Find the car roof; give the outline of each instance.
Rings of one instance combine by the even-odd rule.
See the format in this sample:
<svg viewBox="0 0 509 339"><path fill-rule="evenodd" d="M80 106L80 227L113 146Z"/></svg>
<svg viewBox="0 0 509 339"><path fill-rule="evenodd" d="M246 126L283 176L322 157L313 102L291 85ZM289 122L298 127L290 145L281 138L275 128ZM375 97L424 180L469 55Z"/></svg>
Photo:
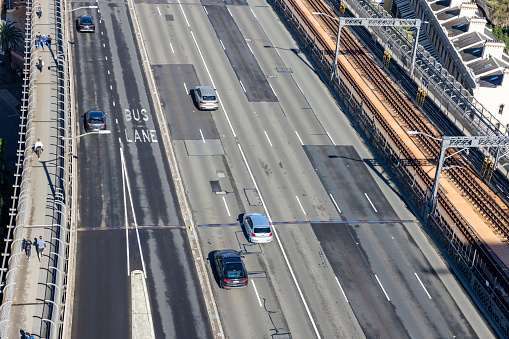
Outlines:
<svg viewBox="0 0 509 339"><path fill-rule="evenodd" d="M213 87L209 86L198 86L195 88L200 90L202 95L215 95L215 89Z"/></svg>
<svg viewBox="0 0 509 339"><path fill-rule="evenodd" d="M254 215L250 215L249 217L251 218L253 225L253 227L260 226L269 226L268 220L264 215L260 214L256 214Z"/></svg>

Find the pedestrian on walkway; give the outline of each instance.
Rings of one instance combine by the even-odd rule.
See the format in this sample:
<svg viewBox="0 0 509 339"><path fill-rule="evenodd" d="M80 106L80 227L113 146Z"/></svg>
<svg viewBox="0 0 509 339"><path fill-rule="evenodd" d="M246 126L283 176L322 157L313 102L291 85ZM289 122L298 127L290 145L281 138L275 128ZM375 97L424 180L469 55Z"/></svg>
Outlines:
<svg viewBox="0 0 509 339"><path fill-rule="evenodd" d="M37 32L35 36L35 41L36 47L38 50L41 46L42 38L40 32Z"/></svg>
<svg viewBox="0 0 509 339"><path fill-rule="evenodd" d="M49 49L51 49L52 38L51 38L49 34L48 35L46 39L46 44L47 44Z"/></svg>
<svg viewBox="0 0 509 339"><path fill-rule="evenodd" d="M42 7L40 3L36 6L36 14L37 14L40 19L42 15Z"/></svg>
<svg viewBox="0 0 509 339"><path fill-rule="evenodd" d="M39 56L37 63L37 68L38 68L41 73L44 65L44 61L42 60L42 56Z"/></svg>
<svg viewBox="0 0 509 339"><path fill-rule="evenodd" d="M28 260L30 260L31 250L33 244L29 237L27 237L25 241L25 238L23 241L22 248L24 249Z"/></svg>
<svg viewBox="0 0 509 339"><path fill-rule="evenodd" d="M42 236L40 236L38 241L37 242L37 247L38 251L39 261L41 261L45 247L45 242L42 238Z"/></svg>
<svg viewBox="0 0 509 339"><path fill-rule="evenodd" d="M42 35L42 47L44 51L46 45L47 37L46 35Z"/></svg>
<svg viewBox="0 0 509 339"><path fill-rule="evenodd" d="M40 139L37 139L36 143L34 145L34 150L39 158L40 158L40 154L43 152L43 144Z"/></svg>

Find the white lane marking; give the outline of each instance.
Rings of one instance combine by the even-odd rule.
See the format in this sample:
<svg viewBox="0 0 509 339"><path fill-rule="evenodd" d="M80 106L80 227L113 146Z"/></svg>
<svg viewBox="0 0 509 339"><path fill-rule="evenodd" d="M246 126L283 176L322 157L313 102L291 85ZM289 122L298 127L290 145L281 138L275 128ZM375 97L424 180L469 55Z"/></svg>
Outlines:
<svg viewBox="0 0 509 339"><path fill-rule="evenodd" d="M296 198L304 214L305 216L306 214L306 213L297 195Z"/></svg>
<svg viewBox="0 0 509 339"><path fill-rule="evenodd" d="M257 290L255 284L253 280L251 280L251 284L253 285L256 295L257 298L259 303L260 307L262 307L262 304Z"/></svg>
<svg viewBox="0 0 509 339"><path fill-rule="evenodd" d="M183 14L188 27L189 29L190 27L190 25L183 9L183 7L180 1L181 0L178 0L178 2L180 6L181 10Z"/></svg>
<svg viewBox="0 0 509 339"><path fill-rule="evenodd" d="M296 134L301 144L302 146L303 144L302 139L300 137L297 131L295 131Z"/></svg>
<svg viewBox="0 0 509 339"><path fill-rule="evenodd" d="M206 14L208 15L208 13L205 6L203 6L203 8Z"/></svg>
<svg viewBox="0 0 509 339"><path fill-rule="evenodd" d="M221 40L219 40L220 43L224 51L225 51L225 47Z"/></svg>
<svg viewBox="0 0 509 339"><path fill-rule="evenodd" d="M103 42L103 48L105 48L105 44Z"/></svg>
<svg viewBox="0 0 509 339"><path fill-rule="evenodd" d="M182 83L184 84L186 94L189 93L186 83Z"/></svg>
<svg viewBox="0 0 509 339"><path fill-rule="evenodd" d="M335 278L343 294L345 299L346 299L347 303L349 303L349 301L339 281L336 275Z"/></svg>
<svg viewBox="0 0 509 339"><path fill-rule="evenodd" d="M418 276L416 272L414 272L415 275L422 287L428 296L430 300L431 298L432 300L432 298L428 292L426 288L419 277Z"/></svg>
<svg viewBox="0 0 509 339"><path fill-rule="evenodd" d="M254 12L252 8L250 8L250 9L253 14L255 18L257 18L255 13Z"/></svg>
<svg viewBox="0 0 509 339"><path fill-rule="evenodd" d="M199 129L203 142L204 143L206 143L206 140L205 142L204 136L201 129Z"/></svg>
<svg viewBox="0 0 509 339"><path fill-rule="evenodd" d="M269 137L266 131L264 131L265 134L268 140L271 147L273 147L273 146Z"/></svg>
<svg viewBox="0 0 509 339"><path fill-rule="evenodd" d="M232 17L233 19L233 16L228 6L227 9L229 13Z"/></svg>
<svg viewBox="0 0 509 339"><path fill-rule="evenodd" d="M385 295L388 301L390 301L390 299L384 288L379 279L376 274L375 277L378 283Z"/></svg>
<svg viewBox="0 0 509 339"><path fill-rule="evenodd" d="M249 44L246 43L252 54L254 55L254 53L251 48Z"/></svg>
<svg viewBox="0 0 509 339"><path fill-rule="evenodd" d="M271 84L269 82L269 85L271 88L275 96L277 97L277 95Z"/></svg>
<svg viewBox="0 0 509 339"><path fill-rule="evenodd" d="M299 284L297 280L291 265L290 264L286 253L284 249L278 234L276 228L273 227L273 231L286 263L296 287L299 293L299 295L305 307L306 311L314 329L315 333L319 339L321 338L314 320L312 316ZM255 187L258 193L263 207L268 220L272 222L271 218L262 196L248 163L240 144L238 146L245 164Z"/></svg>
<svg viewBox="0 0 509 339"><path fill-rule="evenodd" d="M333 196L331 195L333 194L329 194L335 206L340 214L342 213Z"/></svg>
<svg viewBox="0 0 509 339"><path fill-rule="evenodd" d="M127 198L125 190L126 188L125 178L124 171L124 167L122 166L122 180L123 186L124 206L125 227L126 237L126 242L127 262L127 276L130 276L130 272L129 249L128 223L127 206ZM123 155L122 151L120 152L121 158L122 163L123 165Z"/></svg>
<svg viewBox="0 0 509 339"><path fill-rule="evenodd" d="M118 123L118 119L116 117L115 121L117 125ZM119 140L120 140L120 139L119 138Z"/></svg>
<svg viewBox="0 0 509 339"><path fill-rule="evenodd" d="M105 56L105 60L108 60L108 58L109 57Z"/></svg>
<svg viewBox="0 0 509 339"><path fill-rule="evenodd" d="M113 106L116 106L115 101L112 102Z"/></svg>
<svg viewBox="0 0 509 339"><path fill-rule="evenodd" d="M161 12L159 7L157 7L157 8L159 15L160 16L161 16Z"/></svg>
<svg viewBox="0 0 509 339"><path fill-rule="evenodd" d="M334 141L329 133L329 132L326 131L326 133L334 146L336 146L335 142Z"/></svg>
<svg viewBox="0 0 509 339"><path fill-rule="evenodd" d="M368 200L372 206L375 212L377 212L377 210L368 196L366 192L365 195Z"/></svg>
<svg viewBox="0 0 509 339"><path fill-rule="evenodd" d="M205 61L202 53L197 42L193 32L191 30L191 34L200 55L200 57L205 67L210 80L212 85L212 87L216 87L212 77ZM236 137L236 134L234 130L228 115L220 97L218 92L216 91L217 96L224 113L229 125L234 137ZM180 4L180 0L179 0L179 2Z"/></svg>
<svg viewBox="0 0 509 339"><path fill-rule="evenodd" d="M112 85L110 85L110 90L112 90Z"/></svg>
<svg viewBox="0 0 509 339"><path fill-rule="evenodd" d="M147 277L146 274L146 268L142 249L137 220L136 221L136 216L133 203L131 190L130 188L129 179L125 164L124 157L122 157L123 163L122 161L122 165L124 168L124 175L126 180L128 195L129 193L129 198L131 206L131 210L133 217L134 224L137 238L138 246L139 248L142 265L145 278ZM121 151L122 153L122 149L120 149Z"/></svg>
<svg viewBox="0 0 509 339"><path fill-rule="evenodd" d="M175 52L171 43L170 42L170 47L172 51L173 55Z"/></svg>
<svg viewBox="0 0 509 339"><path fill-rule="evenodd" d="M229 217L230 216L231 216L229 209L226 202L225 197L223 197L223 201Z"/></svg>
<svg viewBox="0 0 509 339"><path fill-rule="evenodd" d="M246 92L246 91L243 85L242 81L239 80L239 82L244 92L245 94Z"/></svg>

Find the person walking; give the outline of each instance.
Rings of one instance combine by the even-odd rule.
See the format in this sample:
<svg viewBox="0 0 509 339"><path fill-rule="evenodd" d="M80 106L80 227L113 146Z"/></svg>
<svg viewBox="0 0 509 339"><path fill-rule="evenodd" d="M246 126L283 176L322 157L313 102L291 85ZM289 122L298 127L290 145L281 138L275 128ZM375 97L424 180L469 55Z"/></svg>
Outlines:
<svg viewBox="0 0 509 339"><path fill-rule="evenodd" d="M42 236L40 236L38 242L37 240L37 245L39 261L41 261L45 247L45 242L42 238Z"/></svg>
<svg viewBox="0 0 509 339"><path fill-rule="evenodd" d="M46 45L47 37L46 35L42 35L42 47L44 51Z"/></svg>
<svg viewBox="0 0 509 339"><path fill-rule="evenodd" d="M34 150L39 158L41 153L43 152L43 148L44 146L40 139L37 139L36 143L34 145Z"/></svg>
<svg viewBox="0 0 509 339"><path fill-rule="evenodd" d="M52 38L51 38L49 34L48 35L46 39L46 43L49 49L51 49Z"/></svg>
<svg viewBox="0 0 509 339"><path fill-rule="evenodd" d="M39 3L36 8L36 14L37 14L40 19L42 15L42 7L40 3Z"/></svg>
<svg viewBox="0 0 509 339"><path fill-rule="evenodd" d="M29 237L27 237L25 241L25 239L23 240L23 244L22 246L25 251L28 260L30 260L31 250L33 244Z"/></svg>
<svg viewBox="0 0 509 339"><path fill-rule="evenodd" d="M36 47L38 50L41 46L41 44L42 38L40 32L37 32L35 36L35 41Z"/></svg>
<svg viewBox="0 0 509 339"><path fill-rule="evenodd" d="M42 56L39 56L37 63L37 68L38 68L41 73L44 65L44 61L42 60Z"/></svg>

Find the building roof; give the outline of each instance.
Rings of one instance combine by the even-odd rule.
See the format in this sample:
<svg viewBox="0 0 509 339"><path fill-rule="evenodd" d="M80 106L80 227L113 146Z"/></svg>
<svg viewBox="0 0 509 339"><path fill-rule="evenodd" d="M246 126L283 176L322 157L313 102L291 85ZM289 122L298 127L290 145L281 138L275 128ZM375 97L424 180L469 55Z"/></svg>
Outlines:
<svg viewBox="0 0 509 339"><path fill-rule="evenodd" d="M460 13L460 8L458 7L453 7L455 8L451 8L443 10L436 14L437 19L440 21L445 21L453 18L458 16Z"/></svg>
<svg viewBox="0 0 509 339"><path fill-rule="evenodd" d="M481 77L479 79L479 85L482 87L490 87L494 88L501 85L504 77L503 71L499 70L497 70L497 71Z"/></svg>
<svg viewBox="0 0 509 339"><path fill-rule="evenodd" d="M444 8L448 8L450 6L451 0L440 0L436 2L431 4L430 6L433 12L435 12L443 10Z"/></svg>
<svg viewBox="0 0 509 339"><path fill-rule="evenodd" d="M456 50L460 50L468 46L469 46L482 42L486 40L486 38L481 36L478 32L472 32L467 34L460 37L454 38L451 41Z"/></svg>
<svg viewBox="0 0 509 339"><path fill-rule="evenodd" d="M482 57L484 46L483 42L470 47L466 48L460 51L459 53L464 63L468 63L481 57Z"/></svg>

